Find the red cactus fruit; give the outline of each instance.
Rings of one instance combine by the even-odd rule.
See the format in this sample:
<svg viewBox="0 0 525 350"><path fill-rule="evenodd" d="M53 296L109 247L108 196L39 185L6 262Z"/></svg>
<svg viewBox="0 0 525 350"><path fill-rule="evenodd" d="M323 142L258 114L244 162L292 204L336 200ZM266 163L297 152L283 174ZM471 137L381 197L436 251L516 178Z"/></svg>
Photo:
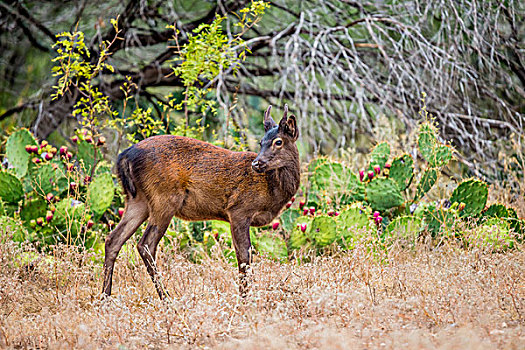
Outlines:
<svg viewBox="0 0 525 350"><path fill-rule="evenodd" d="M74 143L77 143L78 141L78 137L79 136L75 135L71 137L71 141Z"/></svg>
<svg viewBox="0 0 525 350"><path fill-rule="evenodd" d="M375 165L374 167L374 171L378 176L381 172L381 169L379 165Z"/></svg>
<svg viewBox="0 0 525 350"><path fill-rule="evenodd" d="M30 145L26 145L25 148L26 152L31 153L32 153L32 146Z"/></svg>
<svg viewBox="0 0 525 350"><path fill-rule="evenodd" d="M304 208L303 211L303 215L305 215L305 216L309 214L309 209L308 208Z"/></svg>
<svg viewBox="0 0 525 350"><path fill-rule="evenodd" d="M38 154L39 147L37 145L33 145L32 147L31 145L31 152L36 154L37 152Z"/></svg>
<svg viewBox="0 0 525 350"><path fill-rule="evenodd" d="M40 217L36 219L36 224L39 226L43 226L44 222L44 219L41 217Z"/></svg>
<svg viewBox="0 0 525 350"><path fill-rule="evenodd" d="M36 164L37 164L41 163L41 159L37 157L33 157L35 158L32 158L32 162Z"/></svg>
<svg viewBox="0 0 525 350"><path fill-rule="evenodd" d="M363 181L364 177L364 170L360 170L359 173L360 182L361 181Z"/></svg>
<svg viewBox="0 0 525 350"><path fill-rule="evenodd" d="M84 140L88 143L93 143L93 139L92 136L89 135L85 137Z"/></svg>
<svg viewBox="0 0 525 350"><path fill-rule="evenodd" d="M54 198L54 195L52 193L48 193L46 196L46 200L49 202L52 202Z"/></svg>
<svg viewBox="0 0 525 350"><path fill-rule="evenodd" d="M46 221L49 223L53 218L53 212L51 211L47 211L46 216Z"/></svg>
<svg viewBox="0 0 525 350"><path fill-rule="evenodd" d="M97 142L97 145L100 146L104 145L106 142L106 138L104 136L100 136Z"/></svg>
<svg viewBox="0 0 525 350"><path fill-rule="evenodd" d="M93 228L94 222L92 220L88 220L86 224L86 226L89 230L92 226Z"/></svg>
<svg viewBox="0 0 525 350"><path fill-rule="evenodd" d="M303 233L305 232L307 228L307 224L306 223L302 223L301 225L300 223L300 229Z"/></svg>
<svg viewBox="0 0 525 350"><path fill-rule="evenodd" d="M373 179L374 175L374 172L373 171L369 171L367 175L370 180Z"/></svg>
<svg viewBox="0 0 525 350"><path fill-rule="evenodd" d="M40 145L40 148L45 148L49 143L45 140L43 140Z"/></svg>
<svg viewBox="0 0 525 350"><path fill-rule="evenodd" d="M118 208L118 214L121 218L122 217L125 211L124 208Z"/></svg>
<svg viewBox="0 0 525 350"><path fill-rule="evenodd" d="M274 222L272 225L272 229L275 230L277 230L279 226L279 222Z"/></svg>
<svg viewBox="0 0 525 350"><path fill-rule="evenodd" d="M293 196L290 201L292 202L290 203L294 203L296 199L295 196Z"/></svg>
<svg viewBox="0 0 525 350"><path fill-rule="evenodd" d="M290 200L286 205L286 207L287 209L291 207L292 206L292 202Z"/></svg>
<svg viewBox="0 0 525 350"><path fill-rule="evenodd" d="M301 200L299 204L299 206L301 209L305 206L306 202L303 200Z"/></svg>
<svg viewBox="0 0 525 350"><path fill-rule="evenodd" d="M374 219L380 216L380 213L377 211L376 210L373 214Z"/></svg>
<svg viewBox="0 0 525 350"><path fill-rule="evenodd" d="M65 154L66 156L67 152L68 148L65 146L61 146L59 150L60 155L64 156Z"/></svg>
<svg viewBox="0 0 525 350"><path fill-rule="evenodd" d="M74 182L71 182L69 186L72 191L76 190L77 186L78 185Z"/></svg>
<svg viewBox="0 0 525 350"><path fill-rule="evenodd" d="M49 161L53 159L53 154L50 152L46 152L44 155L44 159L47 161Z"/></svg>
<svg viewBox="0 0 525 350"><path fill-rule="evenodd" d="M314 208L313 206L309 208L309 210L310 214L314 215L315 213L315 209L316 211L315 206Z"/></svg>
<svg viewBox="0 0 525 350"><path fill-rule="evenodd" d="M386 163L384 166L384 168L389 169L391 168L391 164L390 163Z"/></svg>

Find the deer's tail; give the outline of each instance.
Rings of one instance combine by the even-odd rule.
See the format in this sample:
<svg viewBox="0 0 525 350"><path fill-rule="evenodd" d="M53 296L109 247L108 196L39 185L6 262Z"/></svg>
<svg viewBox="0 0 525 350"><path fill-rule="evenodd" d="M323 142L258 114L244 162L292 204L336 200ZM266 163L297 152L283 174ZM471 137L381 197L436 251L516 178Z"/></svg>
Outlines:
<svg viewBox="0 0 525 350"><path fill-rule="evenodd" d="M124 191L128 194L133 198L135 197L137 193L136 188L133 177L132 165L128 157L128 153L130 149L129 148L120 153L118 157L117 164L118 175L122 184Z"/></svg>

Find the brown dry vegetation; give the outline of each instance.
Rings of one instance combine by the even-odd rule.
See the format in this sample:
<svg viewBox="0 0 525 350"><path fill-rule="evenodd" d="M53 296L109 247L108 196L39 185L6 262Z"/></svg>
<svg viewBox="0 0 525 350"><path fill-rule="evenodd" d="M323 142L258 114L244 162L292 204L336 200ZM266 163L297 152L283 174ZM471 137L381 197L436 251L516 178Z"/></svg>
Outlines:
<svg viewBox="0 0 525 350"><path fill-rule="evenodd" d="M173 299L167 303L159 302L154 288L134 249L121 253L116 268L114 296L104 301L100 300L101 264L93 254L76 252L70 247L57 247L53 259L43 257L29 264L22 262L20 253L26 249L3 242L0 253L0 348L221 348L225 349L312 348L444 348L448 349L523 348L525 343L525 254L522 247L501 254L485 249L465 249L447 242L431 249L423 241L414 248L391 247L387 252L378 253L373 244L363 242L350 252L333 252L331 256L314 258L310 262L282 264L256 256L251 294L243 300L238 296L236 268L220 259L209 259L200 264L191 263L165 245L160 251L158 259L165 283Z"/></svg>

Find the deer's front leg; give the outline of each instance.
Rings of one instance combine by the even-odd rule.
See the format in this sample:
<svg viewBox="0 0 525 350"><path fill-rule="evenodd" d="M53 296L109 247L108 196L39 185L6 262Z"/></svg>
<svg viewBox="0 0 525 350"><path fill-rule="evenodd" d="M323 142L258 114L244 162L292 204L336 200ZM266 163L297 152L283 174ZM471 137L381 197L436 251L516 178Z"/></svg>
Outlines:
<svg viewBox="0 0 525 350"><path fill-rule="evenodd" d="M240 281L239 290L242 296L246 296L248 289L248 283L247 274L250 268L251 258L251 245L249 229L250 227L250 220L245 218L239 219L232 216L230 219L232 239L236 254L240 276Z"/></svg>

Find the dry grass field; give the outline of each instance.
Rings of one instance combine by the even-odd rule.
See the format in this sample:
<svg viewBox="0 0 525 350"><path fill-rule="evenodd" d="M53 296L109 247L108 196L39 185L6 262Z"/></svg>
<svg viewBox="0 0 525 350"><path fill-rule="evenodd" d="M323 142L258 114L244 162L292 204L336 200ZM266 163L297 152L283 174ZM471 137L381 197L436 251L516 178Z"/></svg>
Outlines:
<svg viewBox="0 0 525 350"><path fill-rule="evenodd" d="M28 250L5 241L0 248L0 348L99 349L174 348L267 349L392 349L525 349L525 254L522 247L499 254L488 249L467 249L445 242L432 248L423 242L412 248L393 247L382 253L369 253L375 249L364 241L350 252L334 252L328 257L315 257L308 262L283 264L256 256L250 295L244 299L238 297L236 268L220 259L210 259L196 265L164 246L157 259L172 300L168 302L159 301L143 265L133 248L122 253L117 262L113 297L100 301L101 273L100 256L76 252L70 247L57 247L52 258L40 257L28 264Z"/></svg>

